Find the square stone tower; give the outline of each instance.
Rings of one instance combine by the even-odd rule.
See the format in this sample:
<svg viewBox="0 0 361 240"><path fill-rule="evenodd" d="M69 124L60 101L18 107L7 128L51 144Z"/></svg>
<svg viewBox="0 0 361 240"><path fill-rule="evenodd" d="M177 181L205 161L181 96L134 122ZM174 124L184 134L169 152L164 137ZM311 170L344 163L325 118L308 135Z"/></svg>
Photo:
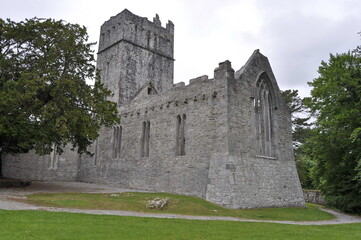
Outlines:
<svg viewBox="0 0 361 240"><path fill-rule="evenodd" d="M101 26L97 64L97 68L101 70L101 78L109 90L112 89L114 95L112 100L120 105L128 102L133 99L138 92L146 86L151 86L154 91L161 94L173 86L173 75L174 61L173 57L174 41L174 24L169 20L164 29L161 24L158 14L151 23L147 18L137 16L126 9L117 15L112 17Z"/></svg>

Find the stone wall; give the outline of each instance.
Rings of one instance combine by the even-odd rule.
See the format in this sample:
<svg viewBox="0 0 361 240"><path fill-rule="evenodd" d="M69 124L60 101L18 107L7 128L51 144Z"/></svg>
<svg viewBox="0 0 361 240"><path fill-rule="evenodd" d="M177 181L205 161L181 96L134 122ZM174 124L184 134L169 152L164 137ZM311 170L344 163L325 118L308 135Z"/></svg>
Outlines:
<svg viewBox="0 0 361 240"><path fill-rule="evenodd" d="M227 126L227 116L226 112L227 92L223 82L219 82L215 79L209 79L204 76L197 79L193 79L189 85L185 86L181 82L163 94L148 94L147 87L130 103L123 106L121 126L122 130L121 150L119 158L114 158L113 150L114 134L113 129L104 129L98 141L97 159L95 163L95 157L82 162L84 174L80 180L97 182L112 183L129 188L144 189L189 194L201 197L205 197L208 178L209 160L212 154L219 152L226 152L227 146L226 132ZM176 156L176 141L177 115L185 115L185 156ZM141 157L142 133L142 123L150 121L150 146L149 157Z"/></svg>
<svg viewBox="0 0 361 240"><path fill-rule="evenodd" d="M323 197L321 192L316 190L303 190L303 194L304 196L305 202L310 203L318 204L319 205L325 205L326 203Z"/></svg>
<svg viewBox="0 0 361 240"><path fill-rule="evenodd" d="M231 208L249 208L272 207L287 207L291 206L300 207L304 207L303 197L298 188L298 178L294 175L292 163L283 163L277 160L264 159L260 158L244 158L233 156L216 155L211 158L209 177L209 183L207 187L207 194L206 199L212 202Z"/></svg>
<svg viewBox="0 0 361 240"><path fill-rule="evenodd" d="M78 181L78 172L80 165L80 156L75 152L70 150L70 147L67 147L64 152L64 153L60 155L52 153L52 154L43 156L39 156L32 151L30 153L17 155L3 155L3 173L4 177L19 179L35 180L60 181Z"/></svg>

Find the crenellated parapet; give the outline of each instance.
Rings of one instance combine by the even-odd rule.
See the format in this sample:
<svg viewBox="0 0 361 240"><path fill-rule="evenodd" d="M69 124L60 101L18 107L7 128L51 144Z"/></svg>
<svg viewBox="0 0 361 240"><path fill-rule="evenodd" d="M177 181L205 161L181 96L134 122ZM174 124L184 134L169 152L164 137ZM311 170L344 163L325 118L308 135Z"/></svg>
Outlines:
<svg viewBox="0 0 361 240"><path fill-rule="evenodd" d="M174 29L174 24L169 20L164 29L161 24L158 14L154 17L153 22L144 17L140 17L130 12L130 11L126 9L117 15L111 18L102 25L100 36L98 53L100 53L122 41L128 42L137 46L154 52L168 58L173 59Z"/></svg>
<svg viewBox="0 0 361 240"><path fill-rule="evenodd" d="M187 106L188 110L191 107L199 108L199 104L206 104L215 105L218 97L227 95L227 81L221 81L222 79L234 81L234 71L229 60L219 63L219 66L214 71L214 78L209 79L208 75L203 75L189 80L189 84L187 86L183 81L172 85L174 87L163 93L158 93L153 90L153 86L149 83L144 86L129 103L125 105L120 109L122 113L120 116L126 118L130 116L139 116L156 111L162 111L174 107L182 107ZM221 92L219 89L221 84L225 87ZM161 115L161 112L157 113Z"/></svg>
<svg viewBox="0 0 361 240"><path fill-rule="evenodd" d="M212 89L206 91L200 92L194 92L194 91L190 94L183 94L186 96L175 94L171 96L171 92L170 92L164 96L155 96L151 99L145 103L138 104L134 103L127 105L121 113L120 117L124 119L130 117L142 116L149 113L162 114L162 111L178 108L190 108L194 107L195 109L199 107L199 104L211 105L215 105L218 97L219 97L219 91ZM183 87L188 87L187 85Z"/></svg>

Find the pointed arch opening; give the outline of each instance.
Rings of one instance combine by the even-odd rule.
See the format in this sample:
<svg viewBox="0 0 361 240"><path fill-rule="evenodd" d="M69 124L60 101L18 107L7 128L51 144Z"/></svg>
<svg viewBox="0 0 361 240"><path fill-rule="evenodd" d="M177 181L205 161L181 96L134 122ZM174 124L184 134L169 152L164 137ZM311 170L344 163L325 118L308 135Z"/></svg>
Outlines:
<svg viewBox="0 0 361 240"><path fill-rule="evenodd" d="M257 155L269 157L275 157L274 140L274 109L276 108L274 92L272 84L267 74L264 71L258 78L256 83L255 92L254 106L256 135L256 140L258 144L258 150Z"/></svg>

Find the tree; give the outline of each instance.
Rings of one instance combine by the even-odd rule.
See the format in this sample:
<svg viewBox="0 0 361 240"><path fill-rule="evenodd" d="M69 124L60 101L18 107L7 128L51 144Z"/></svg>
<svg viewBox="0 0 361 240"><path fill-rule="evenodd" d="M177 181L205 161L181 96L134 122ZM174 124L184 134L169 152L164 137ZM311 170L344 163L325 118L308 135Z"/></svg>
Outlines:
<svg viewBox="0 0 361 240"><path fill-rule="evenodd" d="M316 119L314 132L308 144L310 157L316 161L314 176L318 186L324 194L328 204L348 212L361 212L361 136L360 132L361 122L361 50L360 46L353 51L341 54L331 55L328 62L322 62L319 68L319 76L308 84L313 87L307 103Z"/></svg>
<svg viewBox="0 0 361 240"><path fill-rule="evenodd" d="M309 122L310 119L309 114L309 109L305 106L304 101L298 94L298 90L286 90L282 92L283 97L291 112L292 128L293 145L296 163L298 174L300 178L301 184L303 188L314 189L313 182L311 176L311 170L314 164L314 162L307 155L304 150L305 146L304 143L310 138L312 131L310 127L311 125Z"/></svg>
<svg viewBox="0 0 361 240"><path fill-rule="evenodd" d="M309 136L310 132L308 131L311 124L308 122L310 118L308 114L309 109L305 106L304 101L298 94L298 90L286 90L281 92L283 97L290 110L291 114L292 125L293 147L297 150L300 146ZM306 115L306 117L302 116Z"/></svg>
<svg viewBox="0 0 361 240"><path fill-rule="evenodd" d="M119 122L116 104L106 100L112 93L104 87L95 71L93 52L91 48L95 43L87 43L88 37L85 27L59 20L33 18L17 23L10 20L0 20L0 156L4 153L24 153L34 149L39 154L46 154L54 149L61 154L66 144L71 144L80 153L87 152L87 148L97 137L100 126L110 126ZM94 86L90 86L86 83L87 79L95 81Z"/></svg>

